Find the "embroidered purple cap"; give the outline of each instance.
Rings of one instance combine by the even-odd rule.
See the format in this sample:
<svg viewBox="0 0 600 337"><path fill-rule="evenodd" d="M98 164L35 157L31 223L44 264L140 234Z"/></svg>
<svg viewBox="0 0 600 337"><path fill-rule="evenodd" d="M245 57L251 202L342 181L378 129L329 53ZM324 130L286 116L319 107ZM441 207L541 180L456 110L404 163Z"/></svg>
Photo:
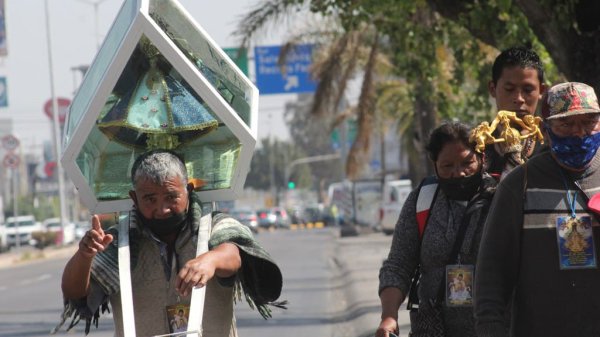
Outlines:
<svg viewBox="0 0 600 337"><path fill-rule="evenodd" d="M545 120L566 117L574 115L590 113L600 113L600 109L597 97L592 87L586 84L577 82L566 82L554 86L549 89L544 98L542 104L542 116Z"/></svg>

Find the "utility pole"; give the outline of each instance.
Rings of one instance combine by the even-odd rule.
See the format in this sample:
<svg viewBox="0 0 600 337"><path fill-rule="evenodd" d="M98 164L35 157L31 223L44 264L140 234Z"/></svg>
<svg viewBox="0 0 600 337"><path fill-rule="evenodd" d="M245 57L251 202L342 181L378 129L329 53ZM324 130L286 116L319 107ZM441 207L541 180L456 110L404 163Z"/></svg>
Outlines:
<svg viewBox="0 0 600 337"><path fill-rule="evenodd" d="M63 168L60 160L61 150L61 136L60 132L58 102L55 93L55 84L53 70L53 64L51 42L50 23L48 5L48 0L45 0L45 9L47 37L48 59L50 79L50 85L52 101L53 136L55 156L57 167L58 182L61 224L61 228L64 233L64 226L66 225L65 188Z"/></svg>
<svg viewBox="0 0 600 337"><path fill-rule="evenodd" d="M279 205L279 199L277 193L277 189L275 183L275 168L274 159L275 153L274 155L275 149L274 142L270 133L269 134L269 154L268 152L269 160L269 170L270 186L271 196L273 204L270 207Z"/></svg>
<svg viewBox="0 0 600 337"><path fill-rule="evenodd" d="M16 251L20 253L20 245L21 247L19 228L19 222L17 218L18 214L18 184L17 167L11 169L12 173L13 193L13 220L15 228L16 242Z"/></svg>

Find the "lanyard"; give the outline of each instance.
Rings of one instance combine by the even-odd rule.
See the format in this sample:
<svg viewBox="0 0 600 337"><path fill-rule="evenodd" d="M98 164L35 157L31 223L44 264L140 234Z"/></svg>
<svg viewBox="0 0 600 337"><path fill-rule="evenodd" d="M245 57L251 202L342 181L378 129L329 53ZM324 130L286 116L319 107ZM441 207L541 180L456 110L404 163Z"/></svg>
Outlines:
<svg viewBox="0 0 600 337"><path fill-rule="evenodd" d="M575 190L573 194L573 198L571 200L571 196L567 181L565 176L561 168L559 166L559 171L562 179L565 186L567 197L567 203L569 208L571 212L571 218L576 218L575 206L577 197L578 190Z"/></svg>
<svg viewBox="0 0 600 337"><path fill-rule="evenodd" d="M119 225L118 247L119 277L122 308L123 334L126 337L132 337L136 336L135 325L135 319L133 303L130 262L129 235L130 224L129 221L121 221ZM192 289L190 310L187 329L185 335L195 337L202 336L202 322L206 292L206 286L200 288L196 287ZM200 255L208 251L208 243L211 231L212 221L212 211L201 217L200 222L196 256ZM158 335L153 337L168 336L172 336L176 334L172 334ZM177 332L177 335L184 335Z"/></svg>

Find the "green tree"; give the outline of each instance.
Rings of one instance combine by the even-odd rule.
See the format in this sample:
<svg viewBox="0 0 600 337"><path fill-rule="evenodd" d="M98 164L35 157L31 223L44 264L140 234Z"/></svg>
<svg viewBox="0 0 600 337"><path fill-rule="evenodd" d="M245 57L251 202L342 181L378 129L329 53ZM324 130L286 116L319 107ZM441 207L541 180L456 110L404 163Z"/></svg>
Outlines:
<svg viewBox="0 0 600 337"><path fill-rule="evenodd" d="M58 197L44 196L39 196L35 202L33 196L22 196L18 198L17 205L17 209L18 215L34 215L38 221L53 217L57 217L59 213L59 202ZM14 209L13 206L14 202L12 198L6 205L4 214L5 218L13 216Z"/></svg>
<svg viewBox="0 0 600 337"><path fill-rule="evenodd" d="M411 110L399 109L391 118L407 120L412 132L406 136L405 149L411 154L411 175L415 181L432 172L423 150L423 144L431 129L436 126L440 118L451 118L466 113L475 114L476 109L487 104L487 92L484 85L478 86L467 81L474 77L467 71L462 71L459 76L454 76L453 71L457 69L452 42L457 40L456 46L463 46L467 31L462 30L460 36L449 35L445 30L460 31L456 25L450 25L430 10L424 1L378 1L309 1L311 10L333 18L332 22L338 25L337 33L320 34L318 43L324 51L316 54L314 75L319 81L312 110L314 115L332 114L333 126L349 116L356 115L358 122L358 134L347 159L346 174L350 179L359 178L367 161L372 132L377 129L375 123L377 112L379 86L391 77L396 80L405 79L404 102L410 101ZM302 8L302 1L265 1L261 7L243 19L238 31L245 41L272 17L277 18L294 8ZM358 105L350 112L337 109L347 87L347 81L358 74L362 74L362 84ZM490 50L469 44L469 53L464 52L459 56L483 59ZM469 94L475 91L483 92L486 96ZM470 60L463 60L468 64L477 63ZM380 117L390 113L380 112ZM472 97L486 97L478 100Z"/></svg>
<svg viewBox="0 0 600 337"><path fill-rule="evenodd" d="M311 95L299 95L298 101L286 104L285 115L285 119L288 126L292 143L302 150L305 157L311 157L334 154L334 150L331 137L333 124L331 115L327 114L315 116L310 114L311 105L314 101ZM309 163L303 169L301 165L294 168L294 172L309 168L312 176L312 189L319 191L320 198L324 198L325 189L330 183L343 180L344 176L343 163L340 158Z"/></svg>
<svg viewBox="0 0 600 337"><path fill-rule="evenodd" d="M311 111L313 115L319 116L328 115L330 121L341 121L352 114L338 111L338 107L346 90L348 83L359 70L365 69L361 89L359 103L352 113L356 115L358 120L358 131L356 139L352 146L346 162L346 176L352 179L360 177L366 163L365 159L369 152L375 102L374 91L375 71L379 54L379 34L373 25L364 24L348 29L339 29L339 18L335 17L332 22L337 23L338 27L328 30L328 26L318 32L304 32L299 38L294 38L282 52L282 65L287 51L303 37L313 37L324 52L318 52L313 72L313 76L318 80L318 86ZM290 13L291 9L304 10L304 1L275 0L264 2L242 19L236 34L241 36L242 44L246 44L257 31L268 23ZM312 11L320 11L326 8L313 7ZM364 61L364 67L359 67ZM316 3L311 5L320 5Z"/></svg>
<svg viewBox="0 0 600 337"><path fill-rule="evenodd" d="M530 34L535 36L534 44L538 44L546 50L552 61L548 58L546 64L552 72L556 68L567 80L584 82L594 87L596 91L600 92L600 73L597 68L600 63L600 21L597 16L600 11L600 2L595 0L501 0L485 2L474 0L427 0L441 15L461 24L476 37L488 44L501 49L507 47L507 40L503 37L508 33L516 41L529 37L521 33L526 29L530 30Z"/></svg>
<svg viewBox="0 0 600 337"><path fill-rule="evenodd" d="M265 138L261 140L261 146L256 149L251 162L250 171L246 179L245 187L266 191L271 190L271 171L273 174L276 196L283 189L287 189L287 182L284 177L284 173L286 165L293 160L305 156L304 152L296 146L289 142L286 142ZM312 186L312 181L309 169L305 168L299 168L293 178L296 184L296 188L308 188Z"/></svg>
<svg viewBox="0 0 600 337"><path fill-rule="evenodd" d="M592 0L497 0L493 1L459 0L271 0L264 2L242 19L237 31L245 43L268 23L308 10L319 14L336 24L337 30L328 27L323 34L309 33L308 37L320 36L317 41L324 51L314 73L319 82L312 111L316 114L330 113L334 116L333 123L352 114L337 108L346 88L347 80L358 74L362 74L363 82L359 101L355 111L359 124L359 134L347 160L346 173L351 179L360 176L360 166L369 148L369 135L374 129L375 116L388 116L400 120L404 136L405 151L410 155L411 178L415 181L432 171L423 149L423 145L430 131L443 119L459 119L473 124L490 119L493 112L487 91L491 65L499 50L514 45L531 45L543 58L550 83L565 79L589 83L600 91L600 73L596 70L600 60L600 22L596 17L600 9L600 2ZM387 89L405 96L393 102L410 102L410 109L398 107L394 113L394 104L381 101ZM402 84L389 86L390 81Z"/></svg>

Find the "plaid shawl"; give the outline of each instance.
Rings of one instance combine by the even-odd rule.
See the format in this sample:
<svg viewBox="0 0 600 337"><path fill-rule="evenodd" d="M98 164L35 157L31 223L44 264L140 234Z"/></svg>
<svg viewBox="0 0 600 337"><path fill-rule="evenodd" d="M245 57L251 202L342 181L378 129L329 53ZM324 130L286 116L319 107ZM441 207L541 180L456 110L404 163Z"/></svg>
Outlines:
<svg viewBox="0 0 600 337"><path fill-rule="evenodd" d="M268 253L254 239L249 229L230 216L223 213L213 212L211 236L209 242L209 250L225 242L234 243L240 250L242 265L235 276L234 289L234 301L241 301L241 291L243 291L247 302L252 309L257 309L264 319L271 317L270 305L286 309L287 301L274 302L280 296L282 285L282 276L280 270ZM93 314L86 304L86 299L64 301L64 310L59 324L50 333L56 333L67 319L72 318L67 331L79 323L82 318L86 321L85 335L87 335L93 323L97 328L100 314L109 311L108 304L108 298L119 291L118 250L118 225L105 230L114 236L113 241L106 250L96 255L92 264L92 277L102 288L106 296L104 302ZM142 229L137 226L137 213L133 209L126 218L120 220L129 222L131 269L135 269L139 251L139 241ZM201 203L196 194L191 194L189 225L194 234L193 240L197 241L197 236L202 210Z"/></svg>

